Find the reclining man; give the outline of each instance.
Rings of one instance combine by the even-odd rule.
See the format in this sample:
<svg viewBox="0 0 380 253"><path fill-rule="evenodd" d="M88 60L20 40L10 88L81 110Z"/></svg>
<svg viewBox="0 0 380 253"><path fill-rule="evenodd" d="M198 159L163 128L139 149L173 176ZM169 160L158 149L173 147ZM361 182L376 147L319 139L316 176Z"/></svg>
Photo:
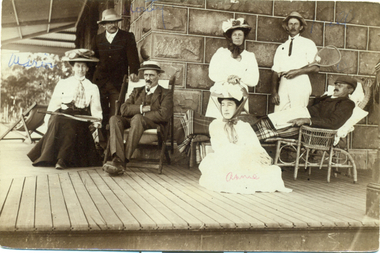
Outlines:
<svg viewBox="0 0 380 253"><path fill-rule="evenodd" d="M155 129L159 125L167 123L173 111L172 96L172 92L158 85L160 74L164 72L160 67L158 63L154 61L145 61L139 71L144 71L145 87L135 88L127 100L120 106L121 116L112 116L110 119L110 153L113 161L109 161L103 165L103 170L112 175L123 174L128 163L142 136L144 131L148 129ZM125 128L130 128L129 134L126 143L125 151L124 148L123 136Z"/></svg>
<svg viewBox="0 0 380 253"><path fill-rule="evenodd" d="M326 95L316 98L313 105L306 106L306 116L297 119L297 114L290 115L290 118L283 117L283 123L289 123L293 126L300 126L306 124L318 128L331 129L335 130L340 128L352 115L355 104L348 96L353 93L357 85L357 81L351 77L345 76L336 78L333 96L328 96ZM297 134L298 130L293 128L293 132L286 129L279 129L277 132L272 115L268 115L268 117L260 120L252 126L260 140L279 135L283 137L289 136ZM275 114L291 114L291 110L278 112ZM294 108L299 111L300 108Z"/></svg>

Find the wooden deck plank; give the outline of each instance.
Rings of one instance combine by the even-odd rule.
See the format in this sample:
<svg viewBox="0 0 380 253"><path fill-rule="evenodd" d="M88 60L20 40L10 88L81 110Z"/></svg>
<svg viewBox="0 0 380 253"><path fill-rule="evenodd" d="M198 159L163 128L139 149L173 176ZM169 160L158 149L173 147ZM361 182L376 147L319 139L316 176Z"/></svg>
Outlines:
<svg viewBox="0 0 380 253"><path fill-rule="evenodd" d="M204 229L206 224L212 227L220 228L220 225L216 221L206 214L200 211L186 201L187 197L183 192L179 191L167 181L167 177L164 175L159 175L152 173L148 173L146 174L150 184L158 188L161 192L165 192L165 196L169 198L173 202L174 202L183 209L187 211L183 217L187 220L192 229ZM191 214L190 217L187 213Z"/></svg>
<svg viewBox="0 0 380 253"><path fill-rule="evenodd" d="M1 213L7 197L13 179L9 178L10 179L0 179L0 213Z"/></svg>
<svg viewBox="0 0 380 253"><path fill-rule="evenodd" d="M22 231L30 231L34 230L35 216L35 207L36 181L36 177L26 177L24 182L24 186L22 194L19 212L16 225L16 229Z"/></svg>
<svg viewBox="0 0 380 253"><path fill-rule="evenodd" d="M37 177L36 193L35 226L36 231L40 231L53 230L53 225L50 198L48 180L48 176L46 175L41 175Z"/></svg>
<svg viewBox="0 0 380 253"><path fill-rule="evenodd" d="M156 229L157 227L156 223L147 215L143 209L138 206L130 196L124 191L122 187L118 185L112 177L108 176L102 176L102 178L108 186L114 193L124 205L126 207L133 217L136 217L136 219L139 223L139 229L146 230ZM98 173L103 173L99 170L97 170ZM145 224L143 228L141 224Z"/></svg>
<svg viewBox="0 0 380 253"><path fill-rule="evenodd" d="M237 220L234 218L235 223L238 228L263 228L267 226L265 223L241 210L234 205L231 205L231 201L225 201L225 199L220 199L221 196L226 194L218 194L212 191L208 190L202 190L197 181L189 180L177 171L175 172L179 178L183 179L183 182L186 182L196 189L196 191L202 191L202 195L203 195L208 199L212 199L214 203L220 206L220 208L228 212L237 216L241 220ZM228 213L229 217L232 217L229 215Z"/></svg>
<svg viewBox="0 0 380 253"><path fill-rule="evenodd" d="M325 198L320 196L318 192L313 192L309 191L311 192L303 192L302 194L304 198L310 197L310 198L319 203L323 202L323 206L325 210L329 210L329 215L332 215L336 217L341 217L347 221L350 225L358 226L362 226L363 225L359 217L362 217L364 214L351 209L344 206L337 205L333 200L329 201ZM305 188L298 188L298 186L295 186L294 189L299 189L300 191ZM358 217L358 219L352 218L354 217Z"/></svg>
<svg viewBox="0 0 380 253"><path fill-rule="evenodd" d="M202 197L197 194L195 194L187 188L179 183L179 179L171 174L166 174L164 175L160 175L160 179L168 181L173 187L173 191L178 197L183 199L189 204L195 208L199 210L199 212L206 214L210 217L212 217L212 220L209 220L209 224L205 222L205 227L202 229L219 229L223 228L236 229L236 224L230 219L218 213L218 206L211 202L206 200ZM213 221L216 220L216 222Z"/></svg>
<svg viewBox="0 0 380 253"><path fill-rule="evenodd" d="M159 191L155 188L148 184L145 180L148 176L142 172L141 173L134 171L135 176L132 177L133 180L142 187L145 191L144 196L146 196L146 200L155 206L155 208L169 220L171 221L175 229L189 229L189 225L187 221L183 217L187 212L178 206L177 203L171 201Z"/></svg>
<svg viewBox="0 0 380 253"><path fill-rule="evenodd" d="M160 183L162 182L159 177L155 176L151 173L146 173L143 179L148 186L153 188L156 191L162 195L157 197L168 206L174 212L180 215L187 223L189 229L200 229L204 223L198 218L196 216L192 211L196 210L180 199Z"/></svg>
<svg viewBox="0 0 380 253"><path fill-rule="evenodd" d="M113 192L103 180L97 172L98 171L92 170L94 171L89 171L89 174L92 179L97 186L99 190L105 198L115 213L118 217L123 223L124 225L124 229L131 230L138 230L140 229L140 225L138 221L133 216L120 200L118 196ZM104 175L107 176L109 175Z"/></svg>
<svg viewBox="0 0 380 253"><path fill-rule="evenodd" d="M114 177L115 182L119 184L119 185L136 203L140 208L144 210L149 217L156 223L156 229L173 229L173 224L164 216L159 212L156 209L151 203L147 201L141 193L143 191L142 187L135 183L132 179L131 175L125 173L123 177ZM145 225L141 223L141 226L144 227ZM138 221L140 217L136 217ZM152 226L152 223L147 225Z"/></svg>
<svg viewBox="0 0 380 253"><path fill-rule="evenodd" d="M124 229L124 225L109 205L107 201L97 187L89 175L87 171L80 171L79 174L85 186L97 208L101 214L107 225L108 230L109 229L116 230L120 230Z"/></svg>
<svg viewBox="0 0 380 253"><path fill-rule="evenodd" d="M254 195L229 194L223 193L217 193L210 191L206 191L210 194L212 194L213 198L222 197L227 198L229 202L233 203L234 206L239 206L242 210L246 209L256 218L260 217L262 222L268 227L274 227L293 228L294 226L293 222L289 219L271 208L269 208L255 201L255 199L251 199L248 197ZM193 172L184 170L176 172L182 173L189 178L184 180L193 183L196 187L200 187L198 181L200 175L198 173L195 178ZM224 201L224 199L221 200Z"/></svg>
<svg viewBox="0 0 380 253"><path fill-rule="evenodd" d="M21 195L23 190L24 178L14 178L9 190L7 198L4 204L2 212L1 211L0 222L1 230L4 231L12 231L16 230L16 225L17 217L19 209Z"/></svg>
<svg viewBox="0 0 380 253"><path fill-rule="evenodd" d="M223 202L219 200L214 198L208 194L210 191L201 189L201 187L197 185L196 186L192 185L189 181L183 178L181 174L177 171L173 171L171 176L183 187L187 189L192 189L189 191L189 195L198 200L199 204L204 206L210 208L210 212L214 212L223 217L224 221L221 225L222 227L237 228L246 228L257 227L264 228L265 224L255 219L255 223L250 224L247 220L243 219L240 215L242 215L241 211L231 206L227 205ZM239 214L235 213L238 212Z"/></svg>
<svg viewBox="0 0 380 253"><path fill-rule="evenodd" d="M51 203L51 207L53 222L53 229L56 230L71 230L71 226L70 221L66 207L66 204L63 196L58 174L53 174L48 176L49 184L50 197Z"/></svg>
<svg viewBox="0 0 380 253"><path fill-rule="evenodd" d="M63 174L59 174L59 177L62 189L63 195L65 200L66 206L68 212L72 230L89 230L89 225L86 218L84 214L81 206L74 189L71 181L68 174L66 173L61 173Z"/></svg>
<svg viewBox="0 0 380 253"><path fill-rule="evenodd" d="M89 224L91 230L107 230L107 226L106 222L101 215L98 210L86 188L83 183L78 173L76 172L69 172L69 175L77 196Z"/></svg>

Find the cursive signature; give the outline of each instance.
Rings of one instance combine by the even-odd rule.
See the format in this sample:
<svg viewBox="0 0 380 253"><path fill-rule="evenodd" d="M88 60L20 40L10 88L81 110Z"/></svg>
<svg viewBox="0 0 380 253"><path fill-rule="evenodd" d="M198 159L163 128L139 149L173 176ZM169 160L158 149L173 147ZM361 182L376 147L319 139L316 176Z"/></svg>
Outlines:
<svg viewBox="0 0 380 253"><path fill-rule="evenodd" d="M226 181L229 182L234 180L249 179L256 180L254 179L259 179L259 178L256 174L250 175L242 175L238 176L236 173L235 176L232 172L228 172L230 173L227 173L226 177Z"/></svg>
<svg viewBox="0 0 380 253"><path fill-rule="evenodd" d="M162 12L162 20L164 29L166 29L164 19L164 5L161 6L163 7L155 6L155 2L159 0L145 0L145 2L152 2L152 4L148 7L147 8L143 7L136 7L134 10L131 4L130 11L132 13L141 13L145 11L150 12L158 10L161 10Z"/></svg>
<svg viewBox="0 0 380 253"><path fill-rule="evenodd" d="M31 67L42 68L40 67L49 68L54 68L58 64L54 65L51 63L46 63L42 61L30 60L26 60L28 61L24 63L20 63L20 61L19 56L15 55L14 56L13 52L9 60L8 65L10 67L14 65L19 65L25 67Z"/></svg>

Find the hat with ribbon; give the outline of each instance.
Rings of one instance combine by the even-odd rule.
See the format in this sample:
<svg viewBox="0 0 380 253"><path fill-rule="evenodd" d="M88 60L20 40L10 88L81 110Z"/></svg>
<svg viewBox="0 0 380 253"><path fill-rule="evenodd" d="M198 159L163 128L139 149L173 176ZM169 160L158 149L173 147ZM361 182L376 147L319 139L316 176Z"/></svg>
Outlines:
<svg viewBox="0 0 380 253"><path fill-rule="evenodd" d="M218 100L220 104L224 99L234 100L238 107L243 101L243 97L244 95L242 89L244 89L243 87L238 84L231 84L226 82L226 83L223 84L223 90L221 94L221 95L218 96Z"/></svg>
<svg viewBox="0 0 380 253"><path fill-rule="evenodd" d="M61 60L70 62L70 63L72 66L74 62L87 62L91 63L100 62L98 61L100 60L95 57L93 57L94 53L94 51L87 49L74 49L66 52L65 51L65 56L63 56Z"/></svg>
<svg viewBox="0 0 380 253"><path fill-rule="evenodd" d="M114 9L107 9L102 12L102 19L96 23L101 24L106 22L110 22L121 21L122 19L122 17L118 15Z"/></svg>
<svg viewBox="0 0 380 253"><path fill-rule="evenodd" d="M349 76L342 76L338 77L335 81L334 84L340 83L344 83L349 85L355 90L357 86L357 80L356 80L353 78Z"/></svg>
<svg viewBox="0 0 380 253"><path fill-rule="evenodd" d="M222 23L222 29L226 37L230 38L233 31L236 30L242 30L246 36L248 35L252 28L249 25L243 18L240 18L236 19L230 19Z"/></svg>
<svg viewBox="0 0 380 253"><path fill-rule="evenodd" d="M165 71L161 69L161 68L158 62L154 61L147 61L143 62L139 70L139 71L150 70L155 70L159 72L160 73L164 73Z"/></svg>
<svg viewBox="0 0 380 253"><path fill-rule="evenodd" d="M295 12L291 12L288 16L283 19L282 23L282 27L286 30L287 30L288 22L290 18L297 18L300 22L300 24L305 28L301 30L301 32L304 31L307 26L307 24L305 20L300 13L293 11Z"/></svg>

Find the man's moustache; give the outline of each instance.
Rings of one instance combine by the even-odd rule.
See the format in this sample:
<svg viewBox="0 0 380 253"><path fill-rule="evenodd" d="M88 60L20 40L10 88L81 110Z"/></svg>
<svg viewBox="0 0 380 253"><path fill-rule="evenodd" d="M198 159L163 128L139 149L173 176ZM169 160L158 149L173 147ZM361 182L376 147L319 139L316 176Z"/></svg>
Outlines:
<svg viewBox="0 0 380 253"><path fill-rule="evenodd" d="M337 89L332 90L335 92L336 92L340 91Z"/></svg>

